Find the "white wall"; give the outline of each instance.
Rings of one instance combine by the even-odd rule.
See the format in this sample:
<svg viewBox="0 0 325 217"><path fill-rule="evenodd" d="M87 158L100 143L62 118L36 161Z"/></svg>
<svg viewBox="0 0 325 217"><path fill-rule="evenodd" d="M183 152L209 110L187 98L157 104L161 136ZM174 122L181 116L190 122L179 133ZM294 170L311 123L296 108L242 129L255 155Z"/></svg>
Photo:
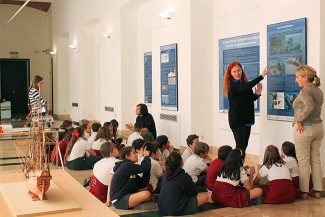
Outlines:
<svg viewBox="0 0 325 217"><path fill-rule="evenodd" d="M53 58L53 64L54 84L53 93L54 107L53 112L57 115L70 115L70 76L69 63L70 65L69 58L69 51L68 47L69 43L69 39L67 35L66 37L61 37L57 39L57 44L53 46L53 51L57 53Z"/></svg>
<svg viewBox="0 0 325 217"><path fill-rule="evenodd" d="M78 121L85 118L106 121L110 120L112 116L108 115L104 110L104 106L116 106L117 110L121 111L120 97L121 91L120 78L114 74L120 74L120 65L116 65L120 60L120 56L116 57L120 52L120 25L120 7L127 1L114 1L94 0L90 7L87 1L70 0L66 1L59 0L52 3L53 15L53 22L52 26L53 38L53 45L55 46L59 38L68 35L69 40L69 44L77 44L77 49L73 50L69 48L69 63L70 85L67 85L58 83L60 89L70 92L70 102L64 104L69 104L71 114L70 115L73 121ZM113 32L111 40L105 40L100 34L108 31ZM62 62L56 63L65 69L66 63ZM71 107L72 102L78 103L80 107ZM113 45L114 49L109 49ZM58 49L58 53L62 52ZM110 119L105 119L109 116Z"/></svg>
<svg viewBox="0 0 325 217"><path fill-rule="evenodd" d="M214 100L207 98L206 99L207 93L213 93L216 84L212 78L214 73L213 68L213 51L215 47L211 46L213 43L213 0L205 0L203 5L201 1L193 0L191 2L191 71L191 81L190 85L191 93L189 98L191 99L191 131L186 134L195 133L200 136L200 140L206 142L211 146L221 146L217 142L213 140L213 120L212 116L214 111L213 104ZM213 95L208 94L210 98Z"/></svg>
<svg viewBox="0 0 325 217"><path fill-rule="evenodd" d="M36 74L40 75L44 80L44 84L41 91L42 96L48 101L48 109L52 110L52 96L51 92L52 86L52 78L50 66L51 55L42 51L51 48L50 44L51 34L51 21L49 18L50 11L47 13L32 8L26 7L10 22L2 28L12 16L20 7L15 5L0 4L0 21L1 25L0 34L0 58L10 58L9 52L14 51L19 52L19 59L30 59L30 79L31 81Z"/></svg>
<svg viewBox="0 0 325 217"><path fill-rule="evenodd" d="M77 75L80 79L80 83L72 87L77 89L78 94L82 96L79 99L80 119L84 119L93 120L97 119L97 114L99 110L98 106L99 106L99 97L99 82L98 63L98 59L97 34L98 36L97 30L99 22L98 18L95 18L88 21L83 25L79 34L78 46L76 54L81 58L81 62L78 62L80 71L77 72Z"/></svg>

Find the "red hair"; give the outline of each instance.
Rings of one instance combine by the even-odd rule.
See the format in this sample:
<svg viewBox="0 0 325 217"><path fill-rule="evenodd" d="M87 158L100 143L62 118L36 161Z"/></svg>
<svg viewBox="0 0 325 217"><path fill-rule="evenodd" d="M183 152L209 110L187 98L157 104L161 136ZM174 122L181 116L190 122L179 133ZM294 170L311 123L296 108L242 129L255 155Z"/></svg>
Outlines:
<svg viewBox="0 0 325 217"><path fill-rule="evenodd" d="M239 66L242 70L242 75L241 80L245 82L248 82L248 80L245 72L244 71L242 66L240 62L236 61L233 61L228 65L226 70L224 74L223 85L223 96L227 96L228 95L229 87L230 89L230 84L234 78L233 77L231 74L231 70L236 66Z"/></svg>

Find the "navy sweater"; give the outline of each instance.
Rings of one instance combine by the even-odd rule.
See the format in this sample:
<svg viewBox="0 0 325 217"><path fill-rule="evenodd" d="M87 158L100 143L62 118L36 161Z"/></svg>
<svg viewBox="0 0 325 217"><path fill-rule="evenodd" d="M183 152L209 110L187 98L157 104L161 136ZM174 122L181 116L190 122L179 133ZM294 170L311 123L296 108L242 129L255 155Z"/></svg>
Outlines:
<svg viewBox="0 0 325 217"><path fill-rule="evenodd" d="M158 200L158 205L159 211L166 215L182 215L185 211L189 198L196 197L198 193L194 184L191 177L181 168L177 168L172 174L164 178L162 182L160 194Z"/></svg>
<svg viewBox="0 0 325 217"><path fill-rule="evenodd" d="M254 109L254 101L260 97L260 96L253 93L252 88L262 80L263 80L263 76L259 76L253 80L249 82L231 82L230 87L228 94L229 107L228 118L230 128L234 128L237 126L243 126L246 124L254 124L255 120Z"/></svg>
<svg viewBox="0 0 325 217"><path fill-rule="evenodd" d="M141 165L139 165L129 161L125 161L117 162L113 169L115 173L113 175L110 189L110 193L111 201L118 199L127 194L130 194L138 192L138 188L144 188L148 185L150 178L151 161L149 157L145 157L141 163ZM142 178L136 174L141 174L139 173L143 173Z"/></svg>

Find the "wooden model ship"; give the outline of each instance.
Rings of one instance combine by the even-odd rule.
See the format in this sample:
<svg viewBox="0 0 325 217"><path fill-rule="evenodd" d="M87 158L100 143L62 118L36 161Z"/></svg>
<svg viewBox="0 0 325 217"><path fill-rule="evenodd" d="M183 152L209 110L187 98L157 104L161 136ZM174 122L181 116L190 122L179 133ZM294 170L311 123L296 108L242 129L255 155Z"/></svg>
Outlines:
<svg viewBox="0 0 325 217"><path fill-rule="evenodd" d="M20 159L20 162L22 166L22 170L26 178L25 182L29 192L27 193L31 196L32 200L46 200L47 198L45 194L50 186L50 181L52 178L50 172L49 162L49 158L46 152L47 146L55 144L56 139L50 131L46 129L48 124L46 121L46 116L43 116L41 109L32 109L33 114L31 114L30 130L27 132L21 132L17 138L15 142L17 153Z"/></svg>

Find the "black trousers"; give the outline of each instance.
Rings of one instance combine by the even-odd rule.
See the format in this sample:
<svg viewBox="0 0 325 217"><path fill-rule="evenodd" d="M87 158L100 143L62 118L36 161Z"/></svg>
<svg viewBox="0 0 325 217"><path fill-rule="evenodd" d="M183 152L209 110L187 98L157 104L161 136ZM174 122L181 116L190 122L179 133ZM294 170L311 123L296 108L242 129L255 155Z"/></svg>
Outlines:
<svg viewBox="0 0 325 217"><path fill-rule="evenodd" d="M231 128L231 129L233 133L235 140L236 144L236 148L240 148L243 152L243 159L245 158L245 154L249 139L251 130L251 126L237 126L233 128Z"/></svg>

